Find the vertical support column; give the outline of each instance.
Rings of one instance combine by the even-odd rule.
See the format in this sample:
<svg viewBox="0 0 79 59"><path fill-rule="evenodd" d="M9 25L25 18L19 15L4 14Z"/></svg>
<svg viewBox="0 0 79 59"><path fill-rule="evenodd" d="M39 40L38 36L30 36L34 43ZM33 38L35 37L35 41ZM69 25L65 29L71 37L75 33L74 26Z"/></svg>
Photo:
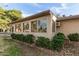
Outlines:
<svg viewBox="0 0 79 59"><path fill-rule="evenodd" d="M29 21L29 33L31 33L31 21Z"/></svg>
<svg viewBox="0 0 79 59"><path fill-rule="evenodd" d="M23 23L21 23L21 31L23 34Z"/></svg>
<svg viewBox="0 0 79 59"><path fill-rule="evenodd" d="M53 14L53 20L55 24L55 32L57 32L56 29L56 18Z"/></svg>

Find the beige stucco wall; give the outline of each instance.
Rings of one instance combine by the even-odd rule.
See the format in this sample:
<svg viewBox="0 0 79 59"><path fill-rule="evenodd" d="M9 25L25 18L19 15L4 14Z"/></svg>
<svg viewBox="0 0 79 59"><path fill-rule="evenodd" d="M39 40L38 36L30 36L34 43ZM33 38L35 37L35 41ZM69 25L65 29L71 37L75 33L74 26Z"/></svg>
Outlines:
<svg viewBox="0 0 79 59"><path fill-rule="evenodd" d="M58 28L57 29L58 32L63 32L66 36L70 33L79 33L79 19L72 19L74 20L70 20L60 21L60 27Z"/></svg>
<svg viewBox="0 0 79 59"><path fill-rule="evenodd" d="M42 36L50 38L56 33L54 32L52 32L52 19L50 15L46 16L45 16L37 18L27 21L16 23L11 25L14 26L16 25L14 24L18 24L21 23L21 24L29 22L29 32L20 32L18 33L27 34L32 34L36 36ZM47 32L46 33L38 32L31 32L31 21L40 20L42 20L43 19L47 20L48 24L47 22ZM19 32L15 32L13 33L17 33ZM22 25L21 27L23 27Z"/></svg>

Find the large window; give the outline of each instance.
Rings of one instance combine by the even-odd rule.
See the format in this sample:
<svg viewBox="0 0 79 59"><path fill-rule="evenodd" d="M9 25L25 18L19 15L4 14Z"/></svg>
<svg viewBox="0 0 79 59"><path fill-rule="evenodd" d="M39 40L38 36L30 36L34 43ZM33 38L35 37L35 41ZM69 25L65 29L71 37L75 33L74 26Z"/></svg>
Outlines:
<svg viewBox="0 0 79 59"><path fill-rule="evenodd" d="M37 21L32 21L31 24L31 31L34 32L47 32L47 20L35 20Z"/></svg>
<svg viewBox="0 0 79 59"><path fill-rule="evenodd" d="M31 24L31 31L33 32L37 32L37 21L32 21Z"/></svg>
<svg viewBox="0 0 79 59"><path fill-rule="evenodd" d="M21 32L21 24L16 24L15 27L15 31L17 32Z"/></svg>
<svg viewBox="0 0 79 59"><path fill-rule="evenodd" d="M47 20L38 20L38 32L47 32Z"/></svg>
<svg viewBox="0 0 79 59"><path fill-rule="evenodd" d="M23 32L27 32L25 31L29 30L29 23L27 22L28 23L23 23Z"/></svg>

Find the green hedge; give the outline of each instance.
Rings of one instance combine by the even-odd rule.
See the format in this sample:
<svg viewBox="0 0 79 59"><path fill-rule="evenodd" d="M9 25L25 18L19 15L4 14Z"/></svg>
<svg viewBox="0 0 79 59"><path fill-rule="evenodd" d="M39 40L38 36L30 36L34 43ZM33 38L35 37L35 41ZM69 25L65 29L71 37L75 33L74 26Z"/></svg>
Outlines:
<svg viewBox="0 0 79 59"><path fill-rule="evenodd" d="M34 35L30 34L24 36L24 41L31 44L32 43L34 43L35 37Z"/></svg>
<svg viewBox="0 0 79 59"><path fill-rule="evenodd" d="M77 33L71 33L73 34L69 34L68 37L70 41L79 41L79 34Z"/></svg>
<svg viewBox="0 0 79 59"><path fill-rule="evenodd" d="M16 39L16 34L12 33L11 35L12 39Z"/></svg>
<svg viewBox="0 0 79 59"><path fill-rule="evenodd" d="M49 48L50 48L50 40L48 38L42 37L38 37L36 41L36 45L40 47Z"/></svg>
<svg viewBox="0 0 79 59"><path fill-rule="evenodd" d="M22 34L16 34L16 39L22 41L23 41L24 37L24 35Z"/></svg>
<svg viewBox="0 0 79 59"><path fill-rule="evenodd" d="M11 37L14 39L18 40L32 44L32 42L33 44L35 40L35 43L37 46L50 49L57 50L57 51L62 49L62 45L63 47L65 37L63 33L58 33L53 37L51 41L50 40L49 38L42 37L38 37L36 41L35 38L36 37L31 34L26 35L20 34L13 34L15 33L11 34Z"/></svg>
<svg viewBox="0 0 79 59"><path fill-rule="evenodd" d="M31 34L26 35L20 34L16 34L12 33L11 35L12 39L14 39L25 42L30 43L34 43L34 41L35 37Z"/></svg>
<svg viewBox="0 0 79 59"><path fill-rule="evenodd" d="M59 51L62 49L64 43L65 35L62 33L58 33L52 38L51 43L51 49Z"/></svg>

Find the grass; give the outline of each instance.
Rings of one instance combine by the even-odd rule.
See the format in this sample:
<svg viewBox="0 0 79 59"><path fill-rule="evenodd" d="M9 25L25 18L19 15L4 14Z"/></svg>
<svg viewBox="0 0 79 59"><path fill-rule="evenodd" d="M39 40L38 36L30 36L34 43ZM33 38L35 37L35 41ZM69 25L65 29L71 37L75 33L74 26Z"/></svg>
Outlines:
<svg viewBox="0 0 79 59"><path fill-rule="evenodd" d="M15 42L11 39L5 39L2 37L0 37L0 55L5 56L17 56L21 55L21 49L18 48L20 47L18 47L16 42Z"/></svg>
<svg viewBox="0 0 79 59"><path fill-rule="evenodd" d="M5 55L10 56L17 56L21 55L21 49L18 48L20 47L18 47L16 42L15 42L11 39L5 39L3 40L7 42L4 44L7 44L8 48L4 51L8 54Z"/></svg>
<svg viewBox="0 0 79 59"><path fill-rule="evenodd" d="M9 56L17 56L21 55L21 52L19 48L15 46L12 46L8 48L7 52Z"/></svg>

